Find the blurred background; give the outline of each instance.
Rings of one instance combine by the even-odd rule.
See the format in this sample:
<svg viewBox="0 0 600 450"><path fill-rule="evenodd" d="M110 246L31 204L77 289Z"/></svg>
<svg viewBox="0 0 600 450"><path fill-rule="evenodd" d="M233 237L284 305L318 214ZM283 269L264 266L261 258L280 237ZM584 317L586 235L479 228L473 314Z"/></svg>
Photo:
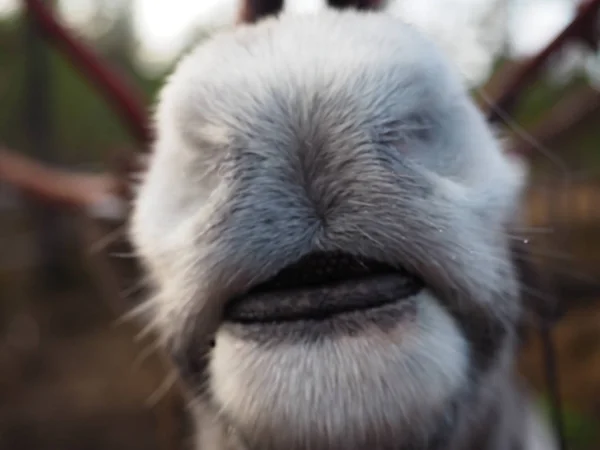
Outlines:
<svg viewBox="0 0 600 450"><path fill-rule="evenodd" d="M155 350L154 341L138 322L121 319L145 294L136 264L122 240L122 205L101 196L89 201L84 211L61 207L15 188L0 166L0 449L181 449L189 434L178 388L168 363ZM530 78L526 87L502 103L496 103L517 73L533 61L575 18L586 2L574 0L390 0L385 8L431 34L456 62L480 105L502 119L500 130L511 149L519 151L531 171L526 208L529 234L526 243L543 279L543 295L557 300L563 315L554 329L562 395L571 450L600 449L600 91L600 56L597 50L599 24L598 7L581 22L576 37L543 60L541 71ZM100 190L113 181L102 174L119 172L125 156L142 147L118 115L62 53L49 44L38 23L27 18L22 0L0 0L0 147L32 158L56 169L90 175L74 185ZM158 88L180 55L219 28L233 25L240 5L235 0L46 0L56 17L128 82L150 112ZM548 398L540 342L533 334L521 358L521 369L545 406ZM300 13L324 8L321 0L288 0L284 8Z"/></svg>

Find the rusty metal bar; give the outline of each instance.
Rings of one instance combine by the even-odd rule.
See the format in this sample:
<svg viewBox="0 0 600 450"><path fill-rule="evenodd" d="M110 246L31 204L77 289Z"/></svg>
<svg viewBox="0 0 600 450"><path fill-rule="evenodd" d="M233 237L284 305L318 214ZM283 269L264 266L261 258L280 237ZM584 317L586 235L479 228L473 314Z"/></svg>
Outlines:
<svg viewBox="0 0 600 450"><path fill-rule="evenodd" d="M530 60L517 69L513 76L512 76L503 92L490 108L489 115L489 120L494 122L502 120L502 112L507 112L511 110L520 94L538 73L551 55L561 48L565 43L574 38L585 40L590 43L592 39L596 37L592 31L596 24L595 20L600 8L600 0L587 0L581 4L577 15L569 25L543 50Z"/></svg>
<svg viewBox="0 0 600 450"><path fill-rule="evenodd" d="M146 148L151 139L151 129L148 123L148 114L140 95L135 95L136 90L121 77L114 72L110 70L106 62L102 61L88 48L76 40L71 35L55 18L50 9L39 0L23 0L27 11L31 18L36 21L40 29L48 39L54 42L70 60L72 64L86 76L112 105L114 110L124 121L133 135L142 146Z"/></svg>

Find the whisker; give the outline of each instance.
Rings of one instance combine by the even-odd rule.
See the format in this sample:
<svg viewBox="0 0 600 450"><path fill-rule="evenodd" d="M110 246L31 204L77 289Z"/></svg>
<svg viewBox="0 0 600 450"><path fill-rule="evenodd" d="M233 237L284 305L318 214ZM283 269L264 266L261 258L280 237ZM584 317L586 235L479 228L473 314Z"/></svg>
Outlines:
<svg viewBox="0 0 600 450"><path fill-rule="evenodd" d="M159 350L161 349L161 345L158 340L146 346L145 346L135 359L131 362L131 367L133 371L139 370L144 362L151 356Z"/></svg>
<svg viewBox="0 0 600 450"><path fill-rule="evenodd" d="M156 324L152 322L150 322L140 330L133 338L134 342L139 342L143 340L153 333L156 329Z"/></svg>
<svg viewBox="0 0 600 450"><path fill-rule="evenodd" d="M150 301L145 301L138 305L137 305L114 320L112 326L116 327L143 317L152 309L154 305Z"/></svg>
<svg viewBox="0 0 600 450"><path fill-rule="evenodd" d="M567 252L562 252L559 250L553 250L546 247L542 248L539 248L539 244L529 246L527 251L518 252L518 254L528 258L527 261L534 261L540 258L543 258L547 260L559 262L565 262L574 261L574 256Z"/></svg>
<svg viewBox="0 0 600 450"><path fill-rule="evenodd" d="M513 233L535 234L550 234L556 232L555 228L551 227L535 227L531 226L533 227L518 227L512 228ZM517 237L517 234L513 235Z"/></svg>
<svg viewBox="0 0 600 450"><path fill-rule="evenodd" d="M545 146L530 133L519 124L504 110L496 106L494 102L482 89L478 88L477 92L485 103L503 120L507 127L513 131L516 135L530 144L543 155L562 172L567 178L569 175L569 170L564 161L557 157L550 149Z"/></svg>
<svg viewBox="0 0 600 450"><path fill-rule="evenodd" d="M108 233L104 236L91 245L90 245L89 249L90 253L94 254L99 253L105 250L112 244L116 242L125 235L125 233L127 226L123 225Z"/></svg>
<svg viewBox="0 0 600 450"><path fill-rule="evenodd" d="M111 255L109 256L122 259L136 259L137 257L137 255L136 254L132 252L128 253L122 252L113 252L109 254Z"/></svg>
<svg viewBox="0 0 600 450"><path fill-rule="evenodd" d="M137 282L133 283L130 287L124 289L120 294L123 299L127 300L136 293L150 286L150 276L147 275L140 278Z"/></svg>
<svg viewBox="0 0 600 450"><path fill-rule="evenodd" d="M176 371L170 371L163 382L161 384L148 398L145 403L146 406L150 408L155 407L161 399L163 399L177 382L178 378Z"/></svg>
<svg viewBox="0 0 600 450"><path fill-rule="evenodd" d="M523 282L520 286L522 290L525 294L529 295L534 298L541 301L546 302L551 300L550 296L548 295L546 291L540 288L534 287Z"/></svg>

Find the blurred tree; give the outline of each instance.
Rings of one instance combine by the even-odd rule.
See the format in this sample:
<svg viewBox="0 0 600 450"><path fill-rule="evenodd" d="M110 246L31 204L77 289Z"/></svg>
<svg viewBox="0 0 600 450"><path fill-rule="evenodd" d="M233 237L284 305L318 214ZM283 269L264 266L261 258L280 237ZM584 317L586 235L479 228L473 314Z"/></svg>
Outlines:
<svg viewBox="0 0 600 450"><path fill-rule="evenodd" d="M106 103L79 73L55 50L43 44L49 55L48 68L51 75L48 82L52 101L49 106L53 122L54 144L58 161L67 166L80 166L103 167L114 149L133 145L133 141ZM0 140L12 147L27 151L27 135L17 111L21 109L26 97L25 75L26 61L25 42L22 35L23 15L18 15L0 20L0 40L4 49L0 53L0 96L2 103L0 110ZM135 45L131 24L130 7L122 7L116 21L92 42L95 49L101 53L117 70L121 71L151 99L161 82L162 77L147 76L132 62Z"/></svg>

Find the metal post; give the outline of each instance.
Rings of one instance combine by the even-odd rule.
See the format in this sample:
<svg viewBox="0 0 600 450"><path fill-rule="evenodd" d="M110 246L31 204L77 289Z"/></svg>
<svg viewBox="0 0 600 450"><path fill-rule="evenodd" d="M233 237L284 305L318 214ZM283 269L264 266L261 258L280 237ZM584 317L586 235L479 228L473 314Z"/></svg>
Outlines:
<svg viewBox="0 0 600 450"><path fill-rule="evenodd" d="M28 14L25 33L27 55L26 62L25 127L29 142L29 153L37 159L46 163L54 163L51 102L51 71L49 53L35 20ZM61 228L59 211L36 199L30 199L30 209L35 225L39 248L40 264L41 275L46 287L50 286L56 287L66 280L64 234Z"/></svg>

